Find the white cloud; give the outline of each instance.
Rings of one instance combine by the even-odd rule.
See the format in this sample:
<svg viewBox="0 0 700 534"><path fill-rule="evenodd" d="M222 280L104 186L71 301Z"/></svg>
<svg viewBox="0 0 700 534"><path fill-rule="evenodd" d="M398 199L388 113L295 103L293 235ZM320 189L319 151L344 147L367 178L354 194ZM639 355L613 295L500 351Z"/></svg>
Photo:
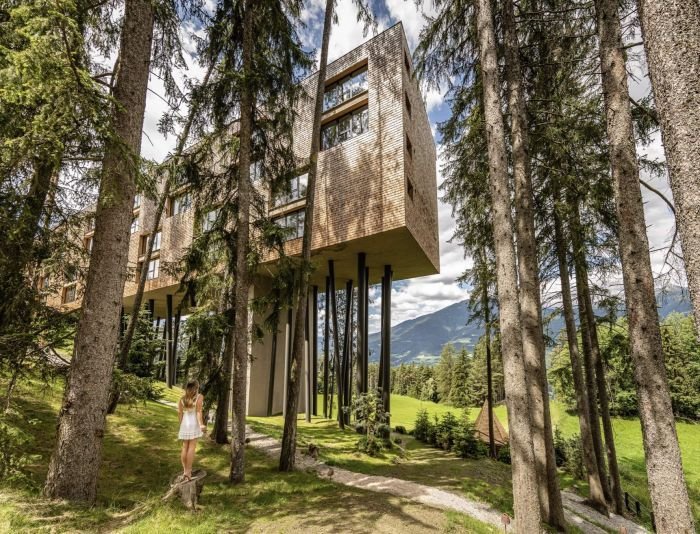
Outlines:
<svg viewBox="0 0 700 534"><path fill-rule="evenodd" d="M427 1L418 6L413 1L399 0L385 0L386 7L392 19L397 22L402 21L409 46L413 51L418 43L420 32L426 24L425 16L432 16L436 14L433 2Z"/></svg>

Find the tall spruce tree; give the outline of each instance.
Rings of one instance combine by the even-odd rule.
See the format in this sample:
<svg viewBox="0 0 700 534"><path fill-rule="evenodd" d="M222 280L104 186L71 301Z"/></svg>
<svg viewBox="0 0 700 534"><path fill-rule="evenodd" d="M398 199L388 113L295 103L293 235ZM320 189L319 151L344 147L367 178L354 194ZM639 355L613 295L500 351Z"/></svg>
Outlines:
<svg viewBox="0 0 700 534"><path fill-rule="evenodd" d="M614 0L597 0L595 4L597 17L603 90L610 148L610 159L619 223L620 253L627 311L629 320L631 352L636 382L650 494L658 530L670 532L693 532L694 526L682 464L665 367L641 193L627 80L626 63L622 46L618 3Z"/></svg>
<svg viewBox="0 0 700 534"><path fill-rule="evenodd" d="M48 497L91 502L95 499L106 413L114 358L118 340L121 315L121 301L126 275L129 228L131 224L133 201L140 164L140 150L154 28L154 7L149 0L126 0L125 4L119 55L119 69L114 88L114 136L106 144L102 164L100 190L95 218L94 241L71 368L59 417L57 444L51 458L44 492Z"/></svg>
<svg viewBox="0 0 700 534"><path fill-rule="evenodd" d="M700 179L697 174L700 163L700 145L697 140L700 124L700 3L689 0L662 2L639 0L638 4L645 50L656 108L660 119L661 131L673 195L687 279L694 310L696 328L700 340L700 210Z"/></svg>

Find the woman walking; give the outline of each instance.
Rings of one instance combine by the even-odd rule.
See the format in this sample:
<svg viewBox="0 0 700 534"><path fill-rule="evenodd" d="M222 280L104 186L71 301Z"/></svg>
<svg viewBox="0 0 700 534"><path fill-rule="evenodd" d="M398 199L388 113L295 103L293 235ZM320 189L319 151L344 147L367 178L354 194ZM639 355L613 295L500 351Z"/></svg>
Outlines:
<svg viewBox="0 0 700 534"><path fill-rule="evenodd" d="M183 468L183 476L185 480L190 480L192 475L192 468L194 460L197 441L203 434L206 429L202 414L203 396L199 394L199 385L198 381L194 380L187 383L184 396L180 400L178 404L178 409L180 425L178 438L183 441L181 453L181 460Z"/></svg>

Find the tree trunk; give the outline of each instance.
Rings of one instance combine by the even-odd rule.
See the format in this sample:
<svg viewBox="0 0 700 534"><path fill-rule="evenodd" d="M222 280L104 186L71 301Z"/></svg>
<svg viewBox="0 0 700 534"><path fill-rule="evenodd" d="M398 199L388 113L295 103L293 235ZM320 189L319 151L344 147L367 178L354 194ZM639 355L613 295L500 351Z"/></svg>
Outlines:
<svg viewBox="0 0 700 534"><path fill-rule="evenodd" d="M217 405L213 433L216 443L220 444L224 444L228 443L228 413L230 401L231 379L231 371L233 363L235 340L235 312L232 308L226 311L228 327L224 344L224 351L222 365L222 378L219 392L217 398Z"/></svg>
<svg viewBox="0 0 700 534"><path fill-rule="evenodd" d="M661 532L692 532L694 528L680 452L666 374L648 245L635 148L624 55L621 46L621 32L616 0L597 0L596 5L600 46L600 57L612 172L619 225L620 250L629 326L630 351L634 369L638 403L643 435L649 490L657 528ZM690 108L673 122L679 126L690 116ZM659 63L656 51L650 55L655 64ZM687 28L693 21L687 20L678 27ZM674 55L664 59L672 65ZM660 34L658 40L673 39ZM689 125L691 136L697 136ZM646 10L647 19L653 14ZM666 106L662 89L660 95ZM686 183L689 191L695 189ZM697 173L697 166L690 165ZM700 110L695 108L696 118Z"/></svg>
<svg viewBox="0 0 700 534"><path fill-rule="evenodd" d="M294 327L292 359L290 363L291 369L287 391L286 408L279 469L283 471L293 470L296 446L298 394L301 380L301 369L305 346L305 337L304 333L307 316L309 281L311 272L309 268L313 233L313 223L319 148L322 112L329 42L333 17L334 0L327 0L323 31L320 62L317 82L309 161L305 211L304 229L302 243L302 265L299 271L300 282L296 305L296 315Z"/></svg>
<svg viewBox="0 0 700 534"><path fill-rule="evenodd" d="M607 515L607 506L591 436L589 406L579 354L576 327L574 316L569 277L569 271L567 258L566 243L560 216L556 207L553 211L556 247L561 285L563 312L566 328L576 399L584 461L587 471L589 487L589 502L596 509Z"/></svg>
<svg viewBox="0 0 700 534"><path fill-rule="evenodd" d="M138 167L148 80L154 18L152 2L144 0L125 0L120 52L120 69L115 86L114 137L105 148L100 188L96 212L94 242L70 372L59 417L57 444L51 459L44 491L48 497L94 502L101 456L106 412L118 339L122 296L125 281L136 174Z"/></svg>
<svg viewBox="0 0 700 534"><path fill-rule="evenodd" d="M639 8L646 55L656 108L660 119L661 132L673 195L688 285L693 306L697 335L700 340L700 209L700 144L697 139L700 128L700 5L697 1L681 0L664 2L639 0Z"/></svg>
<svg viewBox="0 0 700 534"><path fill-rule="evenodd" d="M512 0L504 0L503 8L504 45L511 125L512 158L515 189L515 203L518 267L520 286L520 314L522 325L523 350L530 405L530 415L541 515L550 525L563 530L566 525L557 474L546 375L545 348L541 316L540 289L534 216L534 200L529 162L526 105L522 85L522 75L519 54L519 48Z"/></svg>
<svg viewBox="0 0 700 534"><path fill-rule="evenodd" d="M496 257L498 293L504 375L509 426L515 518L519 532L536 532L540 530L541 522L529 411L529 396L526 383L518 292L516 259L513 243L513 230L507 169L507 161L500 93L496 44L490 0L478 0L477 18L478 38L483 86L485 122L487 137L489 165L489 183L493 212L493 229Z"/></svg>
<svg viewBox="0 0 700 534"><path fill-rule="evenodd" d="M602 437L600 427L600 416L598 406L598 394L595 374L594 359L592 353L591 335L587 318L587 307L583 292L583 283L581 279L581 270L576 251L574 257L574 264L580 325L584 375L584 385L588 402L588 412L594 451L598 470L606 502L610 503L612 499L607 481L607 472L603 450Z"/></svg>
<svg viewBox="0 0 700 534"><path fill-rule="evenodd" d="M615 441L610 412L606 378L600 350L595 317L593 311L593 303L589 287L587 266L584 259L581 272L580 291L584 300L585 312L585 322L582 318L582 324L587 322L587 328L590 341L592 359L595 367L595 377L605 440L605 444L608 462L608 469L610 481L610 495L614 510L619 515L624 515L624 504L619 471L616 455Z"/></svg>
<svg viewBox="0 0 700 534"><path fill-rule="evenodd" d="M166 202L170 192L174 177L168 175L165 179L164 187L159 199L148 239L144 258L135 295L129 322L122 343L118 363L120 369L125 370L128 360L128 356L136 327L138 315L141 309L148 271L148 266L153 253L154 239L159 229ZM199 109L199 99L194 98L190 107L187 120L179 136L177 146L171 159L178 161L182 155L189 137L190 131ZM204 88L208 83L214 63L209 66L201 85Z"/></svg>
<svg viewBox="0 0 700 534"><path fill-rule="evenodd" d="M234 290L234 311L235 315L234 336L232 419L231 464L229 479L231 483L243 483L245 476L245 433L247 402L248 346L249 337L248 314L248 305L250 282L248 263L251 193L250 172L255 97L253 80L254 26L254 0L245 0L243 23L243 47L242 54L243 86L241 100L238 199L236 242L236 272Z"/></svg>
<svg viewBox="0 0 700 534"><path fill-rule="evenodd" d="M490 305L488 293L488 287L486 283L482 283L481 305L484 316L484 324L485 330L484 334L486 346L487 393L487 403L489 422L488 420L489 442L489 453L490 457L495 459L497 456L494 434L493 407L493 390L492 367L491 342L491 326ZM486 262L485 254L482 248L481 252L483 265L485 266Z"/></svg>

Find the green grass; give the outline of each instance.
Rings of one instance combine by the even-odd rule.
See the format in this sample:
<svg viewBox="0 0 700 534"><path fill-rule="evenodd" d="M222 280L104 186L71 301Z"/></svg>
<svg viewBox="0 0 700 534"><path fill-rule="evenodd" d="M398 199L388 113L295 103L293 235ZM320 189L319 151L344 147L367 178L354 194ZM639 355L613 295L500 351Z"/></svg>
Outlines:
<svg viewBox="0 0 700 534"><path fill-rule="evenodd" d="M398 477L459 492L467 496L490 504L499 510L512 512L512 492L509 466L488 459L466 460L419 443L409 436L402 436L405 454L401 455L398 448L384 452L376 459L355 453L356 434L351 430L339 431L336 423L318 418L307 424L302 417L299 421L299 434L302 441L319 444L323 458L330 463L360 472ZM640 423L638 419L615 418L613 423L623 488L650 509ZM678 422L677 427L685 472L696 523L700 521L700 425ZM401 425L410 430L414 425L416 413L421 409L426 409L432 417L434 413L439 416L449 411L457 415L463 410L449 406L421 401L410 397L391 395L391 426ZM579 432L577 416L567 413L561 404L552 403L552 422L566 437ZM281 437L282 417L267 418L252 418L252 424L257 430ZM561 486L587 496L587 484L560 473ZM507 429L507 417L505 405L495 407L495 414ZM470 416L473 421L481 408L469 408Z"/></svg>
<svg viewBox="0 0 700 534"><path fill-rule="evenodd" d="M46 387L33 383L20 385L15 395L12 411L3 419L7 424L30 435L30 443L23 451L30 457L27 482L0 481L0 532L40 532L113 531L143 533L160 532L210 532L229 531L318 532L331 531L364 532L465 532L487 533L495 530L464 515L440 511L383 494L371 493L338 485L306 472L278 473L274 460L251 448L246 451L246 483L231 487L227 482L229 449L203 440L198 449L196 464L209 472L198 514L188 512L177 502L163 504L160 499L167 489L170 478L181 470L179 462L179 444L176 439L177 415L173 408L153 403L130 408L121 406L115 415L108 418L96 506L87 507L49 501L39 495L54 441L56 417L61 395L60 384ZM176 389L167 392L168 400L180 397Z"/></svg>

